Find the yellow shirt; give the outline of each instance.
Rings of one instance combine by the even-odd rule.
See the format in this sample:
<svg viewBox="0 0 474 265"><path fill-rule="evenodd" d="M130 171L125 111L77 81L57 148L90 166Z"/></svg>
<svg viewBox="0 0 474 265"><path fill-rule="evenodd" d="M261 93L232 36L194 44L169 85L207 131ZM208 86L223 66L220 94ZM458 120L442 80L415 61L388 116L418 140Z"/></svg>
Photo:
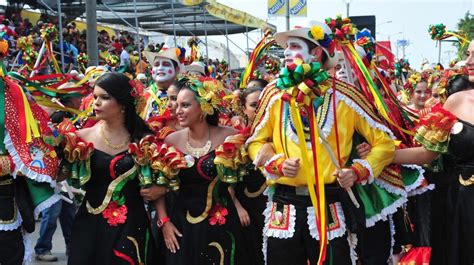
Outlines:
<svg viewBox="0 0 474 265"><path fill-rule="evenodd" d="M166 93L162 92L161 88L160 88L155 84L153 84L145 90L143 94L138 101L137 105L136 110L138 114L143 120L147 121L150 117L154 116L158 116L162 114L162 112L166 109L167 101Z"/></svg>
<svg viewBox="0 0 474 265"><path fill-rule="evenodd" d="M355 88L341 82L337 82L336 101L336 112L339 146L343 165L348 161L353 145L352 141L355 131L364 137L372 147L371 151L365 159L354 161L367 168L371 175L369 180L380 174L384 167L388 165L394 157L395 143L387 133L389 129L382 124L369 106L371 106L362 95ZM286 104L281 98L282 93L271 84L262 94L260 106L255 120L253 133L247 142L249 155L253 161L262 146L268 142L272 142L277 154L283 154L284 158L301 158L301 153L296 134L291 128L291 122L285 113ZM324 95L324 103L318 108L316 121L326 136L334 153L337 154L336 139L333 110L332 87ZM321 141L316 140L318 175L327 184L336 182L336 178L333 174L336 168ZM300 159L300 170L295 178L281 177L277 179L276 183L293 186L307 186L305 173L314 175L313 165L303 165ZM313 157L310 142L307 154L309 161L313 162Z"/></svg>

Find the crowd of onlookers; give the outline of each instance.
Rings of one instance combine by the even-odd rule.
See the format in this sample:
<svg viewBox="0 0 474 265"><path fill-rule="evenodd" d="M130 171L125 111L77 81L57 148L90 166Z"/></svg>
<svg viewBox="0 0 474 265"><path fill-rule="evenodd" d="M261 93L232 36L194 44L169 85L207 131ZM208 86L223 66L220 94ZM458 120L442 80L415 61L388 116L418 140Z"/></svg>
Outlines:
<svg viewBox="0 0 474 265"><path fill-rule="evenodd" d="M163 47L164 43L157 44L151 43L145 44L143 38L140 38L140 50L136 36L125 31L121 31L114 35L109 34L110 31L104 30L98 31L98 41L99 65L106 65L106 58L110 55L115 55L118 60L117 67L122 67L126 66L128 72L136 76L141 73L149 75L149 66L144 55L141 62L139 58L139 51L148 50L146 51L159 52ZM9 66L16 66L17 69L24 64L21 56L16 57L20 51L16 46L18 38L26 36L31 36L35 50L39 51L43 41L41 34L41 29L51 23L56 26L59 24L56 18L42 14L37 22L33 24L28 18L22 18L19 13L15 13L8 17L0 16L0 32L3 31L7 37L9 42L9 52L4 63ZM77 58L80 53L87 54L87 45L86 30L80 30L75 21L63 21L64 25L62 32L63 40L63 51L64 69L66 73L72 70L79 70ZM240 73L235 71L229 71L227 61L216 59L212 60L203 57L199 59L204 63L208 75L219 78L228 78L232 79L231 83L235 83L239 78ZM53 42L53 51L59 64L61 64L61 50L59 45L59 41ZM186 57L189 52L182 48L181 49L184 53L183 62L190 59Z"/></svg>

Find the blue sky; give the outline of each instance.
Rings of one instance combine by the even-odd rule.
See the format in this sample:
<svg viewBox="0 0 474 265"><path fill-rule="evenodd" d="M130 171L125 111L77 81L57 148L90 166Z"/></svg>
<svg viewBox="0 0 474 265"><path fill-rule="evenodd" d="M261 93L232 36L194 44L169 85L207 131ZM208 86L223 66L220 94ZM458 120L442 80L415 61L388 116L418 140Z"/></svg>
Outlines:
<svg viewBox="0 0 474 265"><path fill-rule="evenodd" d="M406 50L406 56L410 61L413 67L419 68L424 57L432 63L436 63L438 59L438 48L435 41L431 40L427 31L430 24L444 23L448 29L456 29L457 22L469 11L474 14L474 0L434 0L419 0L415 1L405 0L392 1L386 0L352 0L350 6L350 16L375 15L377 23L378 40L386 40L390 34L394 54L397 48L393 46L397 39L406 38L410 43ZM308 18L291 18L291 27L299 24L303 25L305 20L323 20L328 17L334 17L338 14L346 15L346 6L344 0L308 0ZM267 0L218 0L218 2L251 14L277 26L279 31L286 30L285 18L267 18ZM443 43L441 57L441 62L445 65L449 63L449 57L454 58L456 49L451 44ZM241 47L247 47L242 36L235 35L230 38ZM250 36L257 41L260 35L255 33ZM401 49L398 54L401 56Z"/></svg>

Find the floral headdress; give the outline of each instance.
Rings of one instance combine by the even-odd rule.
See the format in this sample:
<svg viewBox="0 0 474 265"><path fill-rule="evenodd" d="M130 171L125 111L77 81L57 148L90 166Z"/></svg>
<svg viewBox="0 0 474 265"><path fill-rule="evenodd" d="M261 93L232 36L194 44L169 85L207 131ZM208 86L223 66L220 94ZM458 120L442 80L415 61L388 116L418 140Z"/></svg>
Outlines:
<svg viewBox="0 0 474 265"><path fill-rule="evenodd" d="M216 110L221 110L223 106L224 102L224 98L226 94L225 89L222 83L218 80L208 77L201 77L199 78L194 78L188 79L188 87L192 90L197 94L196 98L200 105L202 111L209 115L213 115Z"/></svg>
<svg viewBox="0 0 474 265"><path fill-rule="evenodd" d="M459 69L452 69L444 70L439 79L439 82L437 87L437 91L441 98L442 103L443 102L447 99L448 95L448 92L447 87L449 86L450 82L457 78L458 77L463 75L467 75L467 68L461 68Z"/></svg>
<svg viewBox="0 0 474 265"><path fill-rule="evenodd" d="M429 83L430 73L426 71L422 72L413 72L407 80L404 86L406 92L411 93L415 90L417 85L422 82L424 82Z"/></svg>

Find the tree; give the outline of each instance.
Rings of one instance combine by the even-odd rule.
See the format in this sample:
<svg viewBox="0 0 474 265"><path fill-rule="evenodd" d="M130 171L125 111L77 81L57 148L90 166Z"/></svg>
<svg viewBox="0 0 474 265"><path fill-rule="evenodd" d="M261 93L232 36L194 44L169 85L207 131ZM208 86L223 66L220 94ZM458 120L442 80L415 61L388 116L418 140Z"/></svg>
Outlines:
<svg viewBox="0 0 474 265"><path fill-rule="evenodd" d="M460 19L460 20L457 25L458 29L458 31L463 33L468 40L473 40L474 38L474 16L468 12L465 14L464 18ZM468 44L463 47L461 47L460 43L456 43L454 44L458 49L458 56L461 60L466 58L466 52Z"/></svg>

